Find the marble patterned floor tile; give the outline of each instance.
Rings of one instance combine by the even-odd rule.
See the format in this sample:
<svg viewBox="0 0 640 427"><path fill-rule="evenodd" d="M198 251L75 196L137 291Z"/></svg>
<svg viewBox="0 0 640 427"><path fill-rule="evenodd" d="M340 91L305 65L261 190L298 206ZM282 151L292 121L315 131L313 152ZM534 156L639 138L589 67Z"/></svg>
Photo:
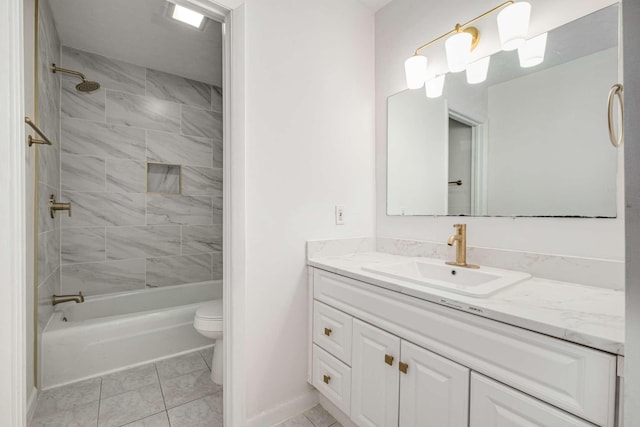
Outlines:
<svg viewBox="0 0 640 427"><path fill-rule="evenodd" d="M222 140L223 136L222 129L223 124L222 119L222 113L202 109L194 107L182 106L182 111L181 118L182 126L181 131L183 135L195 136Z"/></svg>
<svg viewBox="0 0 640 427"><path fill-rule="evenodd" d="M163 400L163 396L160 388L158 384L154 384L104 399L101 398L98 422L98 427L118 427L134 421L140 420L144 418L162 411L166 409Z"/></svg>
<svg viewBox="0 0 640 427"><path fill-rule="evenodd" d="M213 142L213 153L212 166L215 168L222 168L224 160L223 149L223 141L214 139Z"/></svg>
<svg viewBox="0 0 640 427"><path fill-rule="evenodd" d="M207 348L199 351L202 357L207 365L210 371L211 369L214 347L209 347Z"/></svg>
<svg viewBox="0 0 640 427"><path fill-rule="evenodd" d="M111 227L107 228L106 237L106 255L109 260L140 258L180 255L181 250L180 245L180 239L181 231L179 226L137 226L135 227Z"/></svg>
<svg viewBox="0 0 640 427"><path fill-rule="evenodd" d="M159 413L123 426L124 427L170 427L167 411L163 411Z"/></svg>
<svg viewBox="0 0 640 427"><path fill-rule="evenodd" d="M211 254L194 255L156 258L148 258L146 261L146 281L148 285L159 286L167 286L186 283L191 283L212 280L212 259Z"/></svg>
<svg viewBox="0 0 640 427"><path fill-rule="evenodd" d="M158 374L161 380L165 380L177 377L197 371L201 371L208 368L208 366L205 362L199 351L156 362Z"/></svg>
<svg viewBox="0 0 640 427"><path fill-rule="evenodd" d="M81 290L84 295L95 295L141 289L145 288L145 259L136 259L134 260L115 261L92 263L63 265L61 268L61 284L63 293L76 293Z"/></svg>
<svg viewBox="0 0 640 427"><path fill-rule="evenodd" d="M336 419L320 405L317 405L312 408L308 410L303 415L308 418L312 423L316 427L330 427L336 424Z"/></svg>
<svg viewBox="0 0 640 427"><path fill-rule="evenodd" d="M107 123L170 132L180 132L180 105L148 97L134 95L122 92L107 90L106 103L106 111Z"/></svg>
<svg viewBox="0 0 640 427"><path fill-rule="evenodd" d="M61 230L61 263L66 264L103 261L106 260L105 247L105 228L101 227L97 227L81 228L66 228Z"/></svg>
<svg viewBox="0 0 640 427"><path fill-rule="evenodd" d="M95 427L97 423L98 417L99 401L97 400L92 402L78 405L68 409L58 411L54 413L46 415L34 417L29 425L32 427Z"/></svg>
<svg viewBox="0 0 640 427"><path fill-rule="evenodd" d="M222 191L223 183L223 170L220 168L209 168L201 167L185 166L183 169L183 178L182 193L186 195L204 195L213 193L216 189Z"/></svg>
<svg viewBox="0 0 640 427"><path fill-rule="evenodd" d="M294 417L278 425L277 427L314 427L314 425L302 414L299 415Z"/></svg>
<svg viewBox="0 0 640 427"><path fill-rule="evenodd" d="M66 213L61 213L63 227L109 226L141 225L145 224L145 195L130 193L106 193L64 192L60 201L71 203L73 216L69 217Z"/></svg>
<svg viewBox="0 0 640 427"><path fill-rule="evenodd" d="M218 251L222 251L222 236L223 228L221 224L214 224L216 225L193 226L182 226L182 253L185 255Z"/></svg>
<svg viewBox="0 0 640 427"><path fill-rule="evenodd" d="M208 167L212 167L212 153L214 142L212 139L205 138L184 136L174 133L148 131L146 136L147 152L147 161Z"/></svg>
<svg viewBox="0 0 640 427"><path fill-rule="evenodd" d="M147 201L147 224L153 225L164 224L199 225L204 225L213 224L213 219L212 196L186 196L154 194L147 194L146 203Z"/></svg>
<svg viewBox="0 0 640 427"><path fill-rule="evenodd" d="M147 163L147 192L151 193L170 194L180 194L182 186L181 177L182 179L182 169L180 165L171 164L165 164Z"/></svg>
<svg viewBox="0 0 640 427"><path fill-rule="evenodd" d="M61 116L65 118L73 118L82 119L100 122L105 122L105 89L100 89L91 93L85 93L77 91L75 87L78 82L62 79L61 112Z"/></svg>
<svg viewBox="0 0 640 427"><path fill-rule="evenodd" d="M146 92L147 96L152 96L159 99L194 106L211 109L211 92L210 85L176 75L163 72L151 69L147 69L146 82Z"/></svg>
<svg viewBox="0 0 640 427"><path fill-rule="evenodd" d="M210 396L222 390L221 387L213 382L210 377L210 373L209 369L205 367L205 369L169 379L160 380L167 410L183 404L206 396Z"/></svg>
<svg viewBox="0 0 640 427"><path fill-rule="evenodd" d="M223 405L222 390L211 396L207 396L168 410L171 427L223 427Z"/></svg>
<svg viewBox="0 0 640 427"><path fill-rule="evenodd" d="M220 86L211 85L211 108L213 111L223 113L223 90Z"/></svg>
<svg viewBox="0 0 640 427"><path fill-rule="evenodd" d="M70 409L76 406L98 401L100 396L101 378L95 378L47 390L40 393L34 417L37 418Z"/></svg>
<svg viewBox="0 0 640 427"><path fill-rule="evenodd" d="M104 159L96 157L69 155L61 155L61 186L63 190L76 191L104 191L106 184L106 171Z"/></svg>
<svg viewBox="0 0 640 427"><path fill-rule="evenodd" d="M66 46L62 46L61 55L62 67L74 69L85 74L88 80L97 81L103 88L123 91L143 95L145 92L145 68L129 63L113 59ZM71 78L66 75L65 78Z"/></svg>
<svg viewBox="0 0 640 427"><path fill-rule="evenodd" d="M144 387L153 385L159 383L158 376L156 370L155 364L151 364L140 366L111 374L102 376L102 383L101 400Z"/></svg>
<svg viewBox="0 0 640 427"><path fill-rule="evenodd" d="M146 152L145 143L145 131L141 129L75 119L61 119L61 145L63 153L82 155L88 155L106 158L117 158L144 161Z"/></svg>
<svg viewBox="0 0 640 427"><path fill-rule="evenodd" d="M120 159L106 159L106 191L111 192L142 193L146 192L146 162Z"/></svg>

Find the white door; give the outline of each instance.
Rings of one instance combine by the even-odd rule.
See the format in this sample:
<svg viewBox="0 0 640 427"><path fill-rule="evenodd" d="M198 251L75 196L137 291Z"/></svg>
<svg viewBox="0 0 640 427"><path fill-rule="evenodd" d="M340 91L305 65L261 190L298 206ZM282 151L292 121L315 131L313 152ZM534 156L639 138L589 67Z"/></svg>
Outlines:
<svg viewBox="0 0 640 427"><path fill-rule="evenodd" d="M471 386L470 427L593 427L594 425L536 399L474 372L471 375Z"/></svg>
<svg viewBox="0 0 640 427"><path fill-rule="evenodd" d="M401 344L400 406L400 427L468 427L469 380L470 370L467 368L403 340Z"/></svg>
<svg viewBox="0 0 640 427"><path fill-rule="evenodd" d="M358 426L367 427L391 427L398 426L398 406L399 378L398 361L400 354L400 338L358 320L354 319L353 324L352 384L351 411L351 418Z"/></svg>

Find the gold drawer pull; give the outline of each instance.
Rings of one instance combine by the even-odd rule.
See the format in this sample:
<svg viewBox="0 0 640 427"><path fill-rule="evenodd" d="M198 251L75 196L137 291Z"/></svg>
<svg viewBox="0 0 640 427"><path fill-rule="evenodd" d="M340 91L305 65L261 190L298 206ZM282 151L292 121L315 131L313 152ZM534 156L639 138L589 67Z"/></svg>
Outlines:
<svg viewBox="0 0 640 427"><path fill-rule="evenodd" d="M402 373L407 374L408 366L408 364L403 362L399 362L399 369Z"/></svg>
<svg viewBox="0 0 640 427"><path fill-rule="evenodd" d="M332 332L332 329L328 328L324 328L324 333L326 336L330 336Z"/></svg>
<svg viewBox="0 0 640 427"><path fill-rule="evenodd" d="M385 354L385 363L391 366L393 365L394 357L391 355Z"/></svg>
<svg viewBox="0 0 640 427"><path fill-rule="evenodd" d="M323 382L327 384L329 384L329 383L331 379L331 377L327 375L323 375Z"/></svg>

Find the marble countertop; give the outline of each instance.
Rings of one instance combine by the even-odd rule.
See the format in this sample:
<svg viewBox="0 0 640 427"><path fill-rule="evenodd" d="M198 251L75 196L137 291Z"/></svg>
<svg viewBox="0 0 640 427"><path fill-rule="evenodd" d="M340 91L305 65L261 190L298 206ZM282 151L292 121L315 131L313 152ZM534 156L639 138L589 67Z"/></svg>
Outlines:
<svg viewBox="0 0 640 427"><path fill-rule="evenodd" d="M485 298L471 297L390 278L362 270L363 266L375 264L390 263L411 259L407 257L378 252L360 252L345 255L308 258L308 265L408 295L537 332L611 353L624 355L624 309L625 299L623 291L595 287L534 277L518 283Z"/></svg>

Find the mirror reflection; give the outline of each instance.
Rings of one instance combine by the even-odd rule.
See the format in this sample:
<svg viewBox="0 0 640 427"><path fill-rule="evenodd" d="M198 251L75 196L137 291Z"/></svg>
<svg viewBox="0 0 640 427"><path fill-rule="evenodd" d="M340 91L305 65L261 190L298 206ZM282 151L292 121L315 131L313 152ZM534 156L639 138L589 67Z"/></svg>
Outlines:
<svg viewBox="0 0 640 427"><path fill-rule="evenodd" d="M590 217L616 217L616 199L617 152L608 141L606 102L609 90L618 78L618 5L613 5L548 32L543 63L523 69L516 53L503 51L491 56L487 79L481 83L469 84L465 72L446 74L442 96L428 99L424 89L403 91L388 98L388 179L387 214L393 215L551 216Z"/></svg>

